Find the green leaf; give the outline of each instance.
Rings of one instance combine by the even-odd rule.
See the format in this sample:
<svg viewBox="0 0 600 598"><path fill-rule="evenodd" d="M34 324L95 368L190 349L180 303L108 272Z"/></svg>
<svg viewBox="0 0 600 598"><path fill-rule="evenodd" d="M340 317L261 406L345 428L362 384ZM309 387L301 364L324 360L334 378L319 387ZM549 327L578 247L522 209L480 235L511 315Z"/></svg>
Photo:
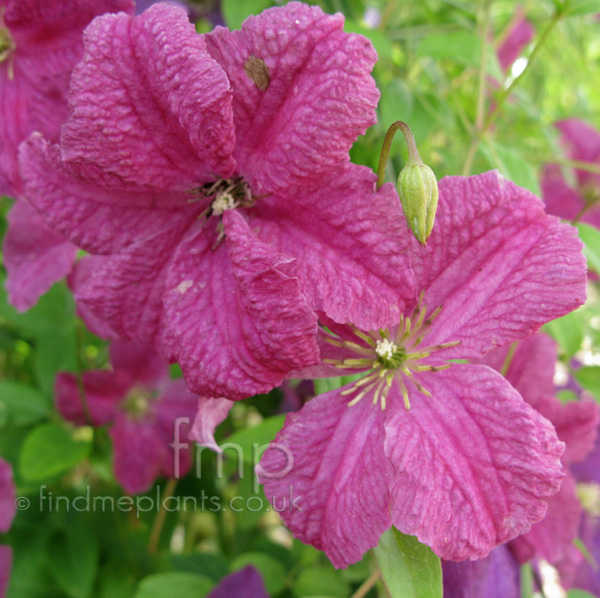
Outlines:
<svg viewBox="0 0 600 598"><path fill-rule="evenodd" d="M49 402L46 397L34 388L10 381L2 381L0 384L0 425L28 425L46 418L50 410Z"/></svg>
<svg viewBox="0 0 600 598"><path fill-rule="evenodd" d="M285 587L286 577L286 570L282 563L270 556L264 553L254 552L248 552L235 558L231 564L231 570L236 571L250 565L254 566L261 574L264 580L267 592L271 595L277 594Z"/></svg>
<svg viewBox="0 0 600 598"><path fill-rule="evenodd" d="M333 598L347 598L351 592L350 586L343 579L340 573L329 567L321 565L305 569L300 574L293 585L292 592L297 598L310 598L326 596Z"/></svg>
<svg viewBox="0 0 600 598"><path fill-rule="evenodd" d="M567 597L568 598L596 598L595 596L588 592L583 590L577 589L573 589L568 592Z"/></svg>
<svg viewBox="0 0 600 598"><path fill-rule="evenodd" d="M432 552L430 548L418 542L416 537L404 535L393 527L381 536L378 546L373 551L374 555L382 574L382 578L392 598L442 598L442 573L440 559Z"/></svg>
<svg viewBox="0 0 600 598"><path fill-rule="evenodd" d="M596 228L583 223L576 224L580 238L585 245L583 250L588 262L588 268L600 274L600 231Z"/></svg>
<svg viewBox="0 0 600 598"><path fill-rule="evenodd" d="M274 440L276 434L283 426L285 419L285 415L278 415L266 419L257 425L237 431L226 438L225 442L221 443L221 447L226 450L228 445L235 445L226 454L232 454L235 449L238 453L245 463L256 465L260 459L260 453L257 449L268 444Z"/></svg>
<svg viewBox="0 0 600 598"><path fill-rule="evenodd" d="M514 147L507 147L491 141L486 141L482 146L482 150L492 168L497 168L504 177L518 185L527 189L539 197L541 193L538 174L535 168L526 161L521 154L516 151Z"/></svg>
<svg viewBox="0 0 600 598"><path fill-rule="evenodd" d="M580 308L562 317L547 323L544 328L557 342L562 352L567 359L571 358L581 348L585 334L584 327L584 315Z"/></svg>
<svg viewBox="0 0 600 598"><path fill-rule="evenodd" d="M89 441L75 439L71 430L57 423L47 423L36 428L28 434L24 442L21 453L19 463L20 472L24 479L31 481L37 481L49 478L68 470L79 463L87 457L90 451L91 445Z"/></svg>
<svg viewBox="0 0 600 598"><path fill-rule="evenodd" d="M317 395L334 390L343 386L364 376L363 372L353 375L318 379L314 380L315 394Z"/></svg>
<svg viewBox="0 0 600 598"><path fill-rule="evenodd" d="M563 14L567 17L584 15L593 13L600 12L600 0L568 0L565 4L565 10Z"/></svg>
<svg viewBox="0 0 600 598"><path fill-rule="evenodd" d="M460 31L456 32L431 34L423 38L417 49L417 55L421 57L428 57L441 60L444 59L450 59L455 61L464 65L477 65L479 60L481 43L479 38L475 33L468 31Z"/></svg>
<svg viewBox="0 0 600 598"><path fill-rule="evenodd" d="M574 372L574 375L577 381L583 388L587 390L593 395L597 402L600 402L600 367L596 366L585 366Z"/></svg>
<svg viewBox="0 0 600 598"><path fill-rule="evenodd" d="M203 576L194 573L182 572L170 572L150 575L141 581L135 594L135 598L171 598L175 596L186 596L186 598L203 598L211 590L214 585L213 581Z"/></svg>
<svg viewBox="0 0 600 598"><path fill-rule="evenodd" d="M239 29L244 20L249 16L258 14L272 5L271 0L222 0L221 7L225 22L230 29Z"/></svg>

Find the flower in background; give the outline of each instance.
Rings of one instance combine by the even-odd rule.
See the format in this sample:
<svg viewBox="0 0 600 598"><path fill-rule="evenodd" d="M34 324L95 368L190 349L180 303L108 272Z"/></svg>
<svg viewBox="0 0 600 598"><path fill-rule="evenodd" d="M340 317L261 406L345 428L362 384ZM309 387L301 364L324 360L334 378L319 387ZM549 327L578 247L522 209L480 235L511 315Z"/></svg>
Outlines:
<svg viewBox="0 0 600 598"><path fill-rule="evenodd" d="M450 360L479 358L488 351L531 335L545 322L573 310L585 301L585 261L574 229L545 214L541 200L492 172L472 177L448 177L440 181L440 203L436 225L426 249L410 238L408 254L420 297L407 298L400 321L378 331L365 332L354 326L339 325L323 317L322 349L323 365L309 372L315 375L367 372L360 380L312 399L298 413L289 415L275 440L293 453L293 464L284 463L286 456L278 450L267 450L259 467L267 497L280 509L291 488L301 510L285 509L280 513L290 529L301 540L325 551L335 566L342 567L358 560L391 525L431 546L436 553L449 561L484 557L495 546L529 530L546 513L546 500L558 492L563 476L560 457L564 447L550 423L536 412L498 372L481 364L452 364ZM286 470L286 475L275 479L272 474Z"/></svg>
<svg viewBox="0 0 600 598"><path fill-rule="evenodd" d="M2 108L0 115L0 195L7 195L18 199L8 217L9 228L5 238L3 256L8 275L6 283L10 302L19 310L29 309L49 287L68 273L75 257L76 248L62 236L47 227L37 213L27 202L18 170L18 145L35 131L42 132L49 140L58 141L61 127L69 115L67 96L71 72L83 53L82 31L95 16L110 12L133 11L133 0L78 0L66 3L62 0L7 0L0 6L0 101Z"/></svg>
<svg viewBox="0 0 600 598"><path fill-rule="evenodd" d="M238 399L271 390L291 372L318 362L316 309L339 321L351 320L369 329L395 317L412 282L407 276L399 201L390 183L374 193L375 175L368 168L349 164L349 149L356 137L374 122L378 93L370 72L377 57L368 39L344 32L342 15L327 16L319 8L293 2L247 19L239 32L219 28L201 37L180 9L157 3L136 19L124 15L99 17L85 32L85 58L74 71L71 92L72 113L63 129L60 148L35 135L24 145L21 160L29 195L55 228L104 262L76 291L77 300L116 336L147 343L157 343L168 357L179 362L191 389L204 396Z"/></svg>
<svg viewBox="0 0 600 598"><path fill-rule="evenodd" d="M499 63L503 71L506 73L520 56L522 51L531 41L535 35L535 31L532 25L525 17L523 8L520 6L516 9L514 18L501 36L501 42L496 51Z"/></svg>
<svg viewBox="0 0 600 598"><path fill-rule="evenodd" d="M253 566L249 566L229 575L222 580L217 587L210 592L207 598L269 598L265 588L263 580L259 572Z"/></svg>
<svg viewBox="0 0 600 598"><path fill-rule="evenodd" d="M147 491L160 475L171 477L187 473L191 464L190 450L173 453L168 446L179 439L183 443L188 442L188 425L182 420L181 424L175 420L186 417L188 424L195 416L198 397L190 393L182 379L175 380L169 379L169 369L166 360L152 349L121 341L114 341L110 347L110 362L113 370L95 370L85 372L82 377L84 398L80 391L76 376L65 372L59 373L56 380L55 391L57 408L64 418L78 425L109 426L114 449L114 468L117 479L128 493L137 494Z"/></svg>
<svg viewBox="0 0 600 598"><path fill-rule="evenodd" d="M16 513L16 491L13 478L12 468L7 462L0 458L0 533L5 533L9 531ZM3 544L0 548L0 597L4 598L8 587L12 565L12 548Z"/></svg>
<svg viewBox="0 0 600 598"><path fill-rule="evenodd" d="M541 182L542 196L548 212L570 221L583 221L600 229L600 174L590 172L575 167L575 187L571 186L565 179L559 166L555 164L545 166ZM587 162L600 168L600 132L579 119L569 119L555 123L561 134L561 141L567 151L567 156L574 161Z"/></svg>

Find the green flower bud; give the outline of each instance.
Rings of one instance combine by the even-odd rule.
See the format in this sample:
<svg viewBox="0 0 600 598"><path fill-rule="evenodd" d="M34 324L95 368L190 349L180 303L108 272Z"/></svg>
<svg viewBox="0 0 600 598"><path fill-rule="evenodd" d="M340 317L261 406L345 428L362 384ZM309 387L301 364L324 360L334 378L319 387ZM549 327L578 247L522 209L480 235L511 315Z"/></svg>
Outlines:
<svg viewBox="0 0 600 598"><path fill-rule="evenodd" d="M419 161L419 163L410 160L398 176L398 191L406 219L416 239L425 247L433 228L439 195L437 180L431 168Z"/></svg>

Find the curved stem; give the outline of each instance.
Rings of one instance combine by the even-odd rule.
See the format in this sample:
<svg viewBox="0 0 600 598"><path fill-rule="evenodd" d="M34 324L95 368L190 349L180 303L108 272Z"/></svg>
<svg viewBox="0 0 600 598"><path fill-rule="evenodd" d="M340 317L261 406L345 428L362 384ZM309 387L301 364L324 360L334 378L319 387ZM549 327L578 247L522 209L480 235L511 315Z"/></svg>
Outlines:
<svg viewBox="0 0 600 598"><path fill-rule="evenodd" d="M162 530L166 517L167 512L165 508L165 502L173 495L178 482L177 478L169 478L162 497L160 509L155 518L152 528L149 542L148 551L150 555L156 554Z"/></svg>
<svg viewBox="0 0 600 598"><path fill-rule="evenodd" d="M517 348L519 342L513 342L510 346L508 351L504 362L501 368L500 373L502 376L506 376L511 364Z"/></svg>
<svg viewBox="0 0 600 598"><path fill-rule="evenodd" d="M352 596L351 598L364 598L370 590L377 582L381 576L381 571L377 568L371 575L358 589Z"/></svg>
<svg viewBox="0 0 600 598"><path fill-rule="evenodd" d="M423 164L419 156L414 137L408 125L401 121L397 121L391 125L386 134L383 144L380 156L377 172L377 188L379 188L384 184L385 178L385 170L388 159L392 141L396 132L401 130L405 138L408 148L409 157L406 164Z"/></svg>

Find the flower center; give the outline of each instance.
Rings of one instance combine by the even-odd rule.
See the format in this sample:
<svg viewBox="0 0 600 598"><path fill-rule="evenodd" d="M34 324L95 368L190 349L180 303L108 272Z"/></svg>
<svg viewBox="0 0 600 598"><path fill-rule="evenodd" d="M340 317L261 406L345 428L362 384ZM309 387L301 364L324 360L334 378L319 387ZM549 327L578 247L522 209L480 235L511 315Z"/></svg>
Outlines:
<svg viewBox="0 0 600 598"><path fill-rule="evenodd" d="M123 408L132 419L140 420L144 419L148 414L150 412L152 403L155 398L154 394L141 388L133 388L127 396L123 404Z"/></svg>
<svg viewBox="0 0 600 598"><path fill-rule="evenodd" d="M356 404L368 393L373 392L373 404L380 402L382 411L386 406L386 400L393 381L398 380L403 397L406 409L411 407L404 377L409 378L418 390L427 396L432 396L414 377L415 373L448 369L452 364L432 365L422 362L437 351L458 345L460 341L449 342L433 346L421 346L422 340L441 311L440 306L427 317L427 308L423 303L423 292L418 303L410 318L402 316L395 333L389 330L365 333L353 326L349 327L356 339L350 340L343 339L331 333L327 333L326 340L335 346L352 351L357 357L340 360L330 359L324 361L342 370L368 371L367 375L357 381L341 394L353 396L348 406Z"/></svg>
<svg viewBox="0 0 600 598"><path fill-rule="evenodd" d="M9 60L8 71L9 80L13 78L13 66L12 62L13 52L16 46L15 47L14 41L8 29L3 26L3 19L0 13L0 63L1 63L8 59Z"/></svg>

